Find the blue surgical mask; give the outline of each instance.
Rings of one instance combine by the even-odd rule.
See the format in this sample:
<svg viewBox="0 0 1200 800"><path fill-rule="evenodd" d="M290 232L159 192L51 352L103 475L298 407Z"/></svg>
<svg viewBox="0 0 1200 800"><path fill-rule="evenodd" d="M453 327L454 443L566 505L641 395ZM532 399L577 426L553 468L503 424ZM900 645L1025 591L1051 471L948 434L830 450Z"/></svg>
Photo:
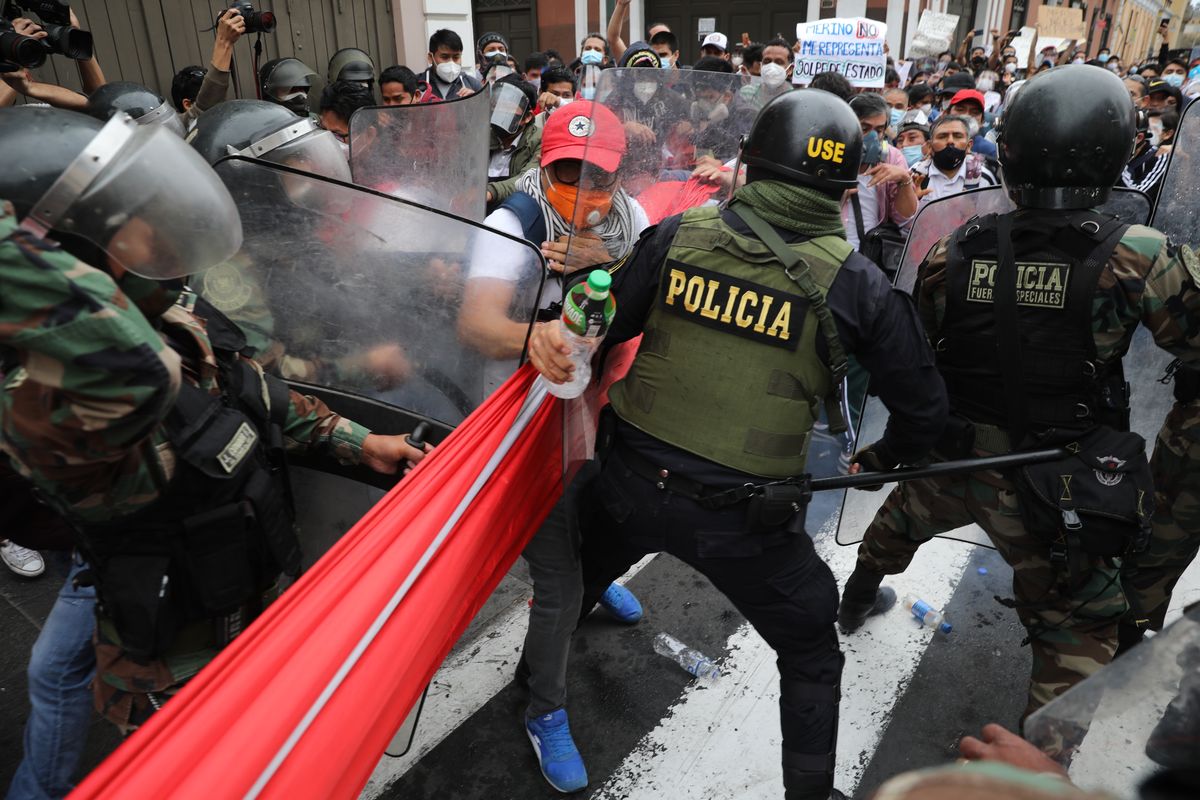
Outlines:
<svg viewBox="0 0 1200 800"><path fill-rule="evenodd" d="M874 130L864 136L862 140L863 150L862 163L867 166L873 166L881 161L882 157L882 148L878 133Z"/></svg>
<svg viewBox="0 0 1200 800"><path fill-rule="evenodd" d="M593 65L597 66L601 64L603 60L603 55L601 52L594 50L587 50L582 53L580 60L583 65Z"/></svg>
<svg viewBox="0 0 1200 800"><path fill-rule="evenodd" d="M923 145L911 145L900 148L907 162L910 167L923 159Z"/></svg>
<svg viewBox="0 0 1200 800"><path fill-rule="evenodd" d="M1105 63L1110 59L1110 54L1102 53L1097 56L1097 61L1098 59L1101 63Z"/></svg>
<svg viewBox="0 0 1200 800"><path fill-rule="evenodd" d="M1182 87L1184 78L1182 74L1175 73L1173 74L1162 75L1162 79L1172 86L1178 88Z"/></svg>
<svg viewBox="0 0 1200 800"><path fill-rule="evenodd" d="M905 109L898 109L892 108L890 111L890 127L897 130L905 114Z"/></svg>
<svg viewBox="0 0 1200 800"><path fill-rule="evenodd" d="M588 101L594 100L596 90L595 87L581 87L580 93L583 99Z"/></svg>
<svg viewBox="0 0 1200 800"><path fill-rule="evenodd" d="M671 69L672 65L671 57L660 57L660 65L662 69Z"/></svg>

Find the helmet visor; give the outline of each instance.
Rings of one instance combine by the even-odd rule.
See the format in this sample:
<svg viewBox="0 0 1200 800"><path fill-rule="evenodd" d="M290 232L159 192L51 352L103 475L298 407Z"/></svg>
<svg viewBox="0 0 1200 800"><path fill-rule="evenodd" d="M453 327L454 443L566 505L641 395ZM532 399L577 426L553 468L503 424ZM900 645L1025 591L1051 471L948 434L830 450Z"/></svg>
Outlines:
<svg viewBox="0 0 1200 800"><path fill-rule="evenodd" d="M61 232L82 237L102 248L114 262L137 275L156 280L172 279L199 273L234 256L242 244L242 229L237 209L227 189L204 159L178 136L162 125L136 126L126 115L118 115L108 125L131 126L128 137L93 178L85 183L49 227ZM92 158L87 150L68 167L67 172L77 169L81 159Z"/></svg>
<svg viewBox="0 0 1200 800"><path fill-rule="evenodd" d="M258 158L344 182L352 182L351 173L347 157L340 143L332 133L321 128L309 118L302 118L277 131L258 139L238 154Z"/></svg>
<svg viewBox="0 0 1200 800"><path fill-rule="evenodd" d="M491 89L491 107L490 124L496 128L508 134L516 133L520 126L521 121L529 110L529 102L526 94L517 87L510 84L494 84Z"/></svg>

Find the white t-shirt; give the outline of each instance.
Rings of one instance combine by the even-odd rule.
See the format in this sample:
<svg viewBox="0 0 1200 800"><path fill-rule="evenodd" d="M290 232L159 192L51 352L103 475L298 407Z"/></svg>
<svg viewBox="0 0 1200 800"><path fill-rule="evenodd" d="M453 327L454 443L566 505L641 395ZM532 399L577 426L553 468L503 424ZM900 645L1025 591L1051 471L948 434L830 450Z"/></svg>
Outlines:
<svg viewBox="0 0 1200 800"><path fill-rule="evenodd" d="M479 238L474 248L467 279L488 278L515 282L532 272L535 262L529 249L502 237L484 236ZM518 215L506 208L498 208L485 218L484 224L497 231L521 239L525 236ZM536 305L539 311L563 300L562 283L557 272L548 272ZM491 392L516 369L517 359L490 362L485 368L486 391ZM650 224L644 210L634 199L629 198L633 231L631 245Z"/></svg>
<svg viewBox="0 0 1200 800"><path fill-rule="evenodd" d="M863 232L868 232L879 224L878 192L876 187L868 187L873 175L858 175L858 190L857 194L861 208L863 227ZM847 211L845 215L847 240L858 251L860 244L857 224L852 201L847 201L846 206Z"/></svg>

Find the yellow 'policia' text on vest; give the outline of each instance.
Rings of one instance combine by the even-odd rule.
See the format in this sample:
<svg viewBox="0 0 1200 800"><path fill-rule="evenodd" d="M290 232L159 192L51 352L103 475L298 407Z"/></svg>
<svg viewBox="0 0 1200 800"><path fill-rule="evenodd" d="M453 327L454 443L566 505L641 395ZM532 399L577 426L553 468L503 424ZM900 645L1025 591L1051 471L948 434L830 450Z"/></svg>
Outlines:
<svg viewBox="0 0 1200 800"><path fill-rule="evenodd" d="M719 208L707 207L686 211L662 267L656 298L647 319L640 348L627 376L610 390L611 405L620 418L660 440L730 468L760 476L777 478L802 475L818 406L833 391L833 374L817 353L818 321L809 301L768 247L759 240L738 234L721 220ZM842 238L826 236L787 246L801 256L822 299L853 248Z"/></svg>

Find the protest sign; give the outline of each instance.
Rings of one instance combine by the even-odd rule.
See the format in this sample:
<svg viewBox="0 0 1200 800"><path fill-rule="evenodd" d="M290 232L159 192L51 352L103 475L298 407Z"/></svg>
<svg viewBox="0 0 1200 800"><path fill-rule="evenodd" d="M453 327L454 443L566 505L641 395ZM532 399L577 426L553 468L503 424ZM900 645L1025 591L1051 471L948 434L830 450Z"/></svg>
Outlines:
<svg viewBox="0 0 1200 800"><path fill-rule="evenodd" d="M1086 35L1086 27L1084 21L1082 9L1069 7L1040 6L1037 10L1036 26L1040 37L1083 40Z"/></svg>
<svg viewBox="0 0 1200 800"><path fill-rule="evenodd" d="M1035 27L1025 26L1020 29L1020 34L1009 43L1014 49L1018 62L1018 67L1024 69L1028 67L1032 50L1038 39L1038 32Z"/></svg>
<svg viewBox="0 0 1200 800"><path fill-rule="evenodd" d="M880 88L884 86L887 56L884 50L887 28L885 23L865 18L835 18L797 24L797 36L801 46L795 57L793 83L807 86L814 76L822 72L833 71L840 73L855 87L868 88Z"/></svg>
<svg viewBox="0 0 1200 800"><path fill-rule="evenodd" d="M895 64L895 68L900 78L899 85L903 87L907 85L910 73L911 73L914 65L914 61L897 61Z"/></svg>
<svg viewBox="0 0 1200 800"><path fill-rule="evenodd" d="M908 50L908 57L912 59L928 56L935 56L946 51L953 51L954 36L959 22L959 16L926 10L921 15L918 26Z"/></svg>

